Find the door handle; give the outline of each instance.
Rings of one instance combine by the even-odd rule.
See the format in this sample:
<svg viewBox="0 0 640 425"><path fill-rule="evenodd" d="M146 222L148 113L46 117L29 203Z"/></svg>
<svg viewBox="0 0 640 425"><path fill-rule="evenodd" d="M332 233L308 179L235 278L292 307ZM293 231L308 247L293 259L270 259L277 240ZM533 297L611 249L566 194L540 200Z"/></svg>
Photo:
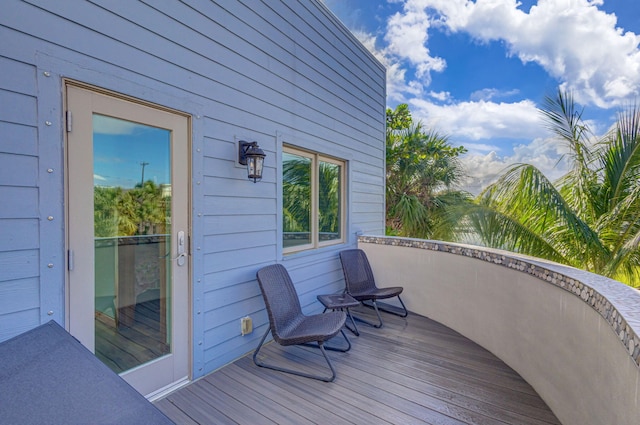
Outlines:
<svg viewBox="0 0 640 425"><path fill-rule="evenodd" d="M185 235L184 231L179 231L177 235L177 265L182 267L185 263L186 256L185 249Z"/></svg>

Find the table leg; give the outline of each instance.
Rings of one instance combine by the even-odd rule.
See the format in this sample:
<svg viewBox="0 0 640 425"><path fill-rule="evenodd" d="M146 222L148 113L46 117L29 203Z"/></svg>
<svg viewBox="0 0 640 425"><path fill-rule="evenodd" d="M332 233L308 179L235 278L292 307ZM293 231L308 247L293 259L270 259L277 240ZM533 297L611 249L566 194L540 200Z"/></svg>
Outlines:
<svg viewBox="0 0 640 425"><path fill-rule="evenodd" d="M354 334L354 335L359 336L359 332L355 323L354 317L352 315L349 308L346 308L346 311L349 318L350 319L353 326L353 329L351 329L345 322L345 327Z"/></svg>

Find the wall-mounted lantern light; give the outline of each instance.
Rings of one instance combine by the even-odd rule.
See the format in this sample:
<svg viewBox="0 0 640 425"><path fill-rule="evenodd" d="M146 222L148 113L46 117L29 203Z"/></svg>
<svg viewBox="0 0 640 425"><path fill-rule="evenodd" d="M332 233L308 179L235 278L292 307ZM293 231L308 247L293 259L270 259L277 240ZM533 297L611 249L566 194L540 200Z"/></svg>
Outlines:
<svg viewBox="0 0 640 425"><path fill-rule="evenodd" d="M253 142L239 141L238 145L239 149L238 156L238 162L243 165L247 166L248 179L253 179L254 183L262 179L263 166L265 155L264 151L260 149L256 141Z"/></svg>

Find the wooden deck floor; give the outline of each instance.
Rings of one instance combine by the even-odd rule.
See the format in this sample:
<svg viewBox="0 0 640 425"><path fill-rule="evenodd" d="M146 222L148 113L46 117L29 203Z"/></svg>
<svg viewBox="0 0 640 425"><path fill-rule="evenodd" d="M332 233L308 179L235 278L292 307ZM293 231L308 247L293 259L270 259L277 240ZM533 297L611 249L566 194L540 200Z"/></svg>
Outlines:
<svg viewBox="0 0 640 425"><path fill-rule="evenodd" d="M421 316L413 315L403 319L383 313L386 325L379 330L359 323L360 338L347 333L353 345L348 353L328 352L338 372L334 383L325 383L257 367L253 364L251 356L247 356L183 388L156 402L157 406L178 424L443 424L560 424L557 419L538 395L520 376L489 352L445 326ZM269 361L285 357L290 361L321 366L323 361L319 350L305 347L281 347L271 342L263 350ZM359 315L370 317L370 310L364 308Z"/></svg>
<svg viewBox="0 0 640 425"><path fill-rule="evenodd" d="M129 326L116 327L115 321L106 320L96 317L95 322L96 331L95 350L96 356L114 371L119 373L160 357L170 351L170 347L166 341L166 332L163 332L163 323L160 319L161 310L159 299L148 301L136 304L129 313L131 315L127 322Z"/></svg>

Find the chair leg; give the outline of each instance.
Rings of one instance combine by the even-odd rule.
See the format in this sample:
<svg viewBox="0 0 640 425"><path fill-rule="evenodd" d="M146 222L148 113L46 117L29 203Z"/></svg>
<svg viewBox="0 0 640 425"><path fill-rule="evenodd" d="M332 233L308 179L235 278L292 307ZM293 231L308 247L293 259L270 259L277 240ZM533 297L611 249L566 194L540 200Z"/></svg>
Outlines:
<svg viewBox="0 0 640 425"><path fill-rule="evenodd" d="M381 317L380 312L381 311L395 315L403 318L408 316L408 311L405 305L400 296L397 297L400 302L402 306L402 310L400 312L385 308L379 305L375 300L371 300L371 304L365 303L367 302L362 302L362 305L374 309L376 313L378 319L378 323L376 324L358 317L355 319L360 321L376 328L380 328L384 325ZM379 303L383 305L385 303Z"/></svg>
<svg viewBox="0 0 640 425"><path fill-rule="evenodd" d="M270 331L268 327L253 355L253 361L257 366L295 375L318 380L325 382L331 382L335 380L336 374L335 370L323 346L323 343L319 343L316 347L318 347L322 353L331 371L331 376L327 377L323 376L310 374L295 370L267 364L258 360L258 354L266 338ZM343 332L343 336L347 337ZM350 349L350 342L349 347Z"/></svg>
<svg viewBox="0 0 640 425"><path fill-rule="evenodd" d="M347 347L345 348L336 347L332 346L326 346L325 344L324 349L326 350L342 352L346 352L350 350L351 349L351 345L350 341L347 336L342 329L340 331L345 340L347 344ZM310 347L315 348L319 348L321 345L318 343L302 343L304 344L299 344L301 345Z"/></svg>
<svg viewBox="0 0 640 425"><path fill-rule="evenodd" d="M352 315L348 307L347 306L346 311L347 315L350 319L353 326L353 329L348 326L349 325L345 323L345 327L355 335L358 336L360 335L354 320L354 316L352 316ZM325 307L323 311L323 314L329 309ZM327 349L329 349L328 346ZM348 350L349 349L345 350L348 351ZM346 339L346 334L345 337ZM337 350L340 351L342 350Z"/></svg>
<svg viewBox="0 0 640 425"><path fill-rule="evenodd" d="M371 305L367 304L364 302L362 302L362 305L370 308L374 308L376 312L378 320L377 324L357 316L353 316L352 318L375 328L380 328L383 326L383 322L378 309L377 303L373 299Z"/></svg>
<svg viewBox="0 0 640 425"><path fill-rule="evenodd" d="M350 319L353 326L353 329L351 328L345 323L345 327L353 333L354 335L359 336L360 334L358 330L355 322L354 317L351 313L348 307L347 310L347 314Z"/></svg>
<svg viewBox="0 0 640 425"><path fill-rule="evenodd" d="M399 312L396 310L400 310L398 308L385 303L378 303L378 309L381 311L395 315L401 317L407 317L408 313L407 309L406 309L405 305L400 296L397 296L397 297L401 304L402 308L403 309ZM394 310L383 307L386 305L388 305L391 307L396 309ZM366 306L371 308L372 306L362 303Z"/></svg>
<svg viewBox="0 0 640 425"><path fill-rule="evenodd" d="M408 311L405 305L400 296L397 296L398 300L399 300L402 307L401 309L392 305L385 303L377 303L379 310L388 313L401 317L407 317ZM363 305L370 308L375 308L373 304L376 302L372 300L371 305L363 301ZM386 309L385 306L389 306Z"/></svg>

